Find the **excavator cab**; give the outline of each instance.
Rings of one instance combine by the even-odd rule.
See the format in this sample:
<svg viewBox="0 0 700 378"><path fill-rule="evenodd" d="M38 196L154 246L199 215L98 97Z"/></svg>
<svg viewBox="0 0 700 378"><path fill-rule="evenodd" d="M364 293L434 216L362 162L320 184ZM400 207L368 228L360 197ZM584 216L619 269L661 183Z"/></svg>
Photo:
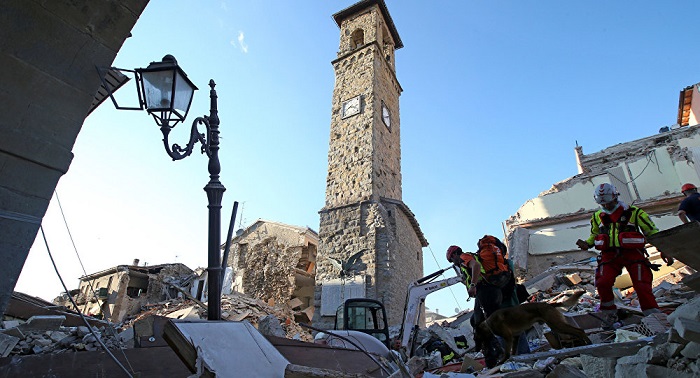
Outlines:
<svg viewBox="0 0 700 378"><path fill-rule="evenodd" d="M376 338L391 349L385 308L382 303L376 300L364 298L347 299L344 304L339 307L336 312L335 329L344 330L353 330L362 332L370 335Z"/></svg>

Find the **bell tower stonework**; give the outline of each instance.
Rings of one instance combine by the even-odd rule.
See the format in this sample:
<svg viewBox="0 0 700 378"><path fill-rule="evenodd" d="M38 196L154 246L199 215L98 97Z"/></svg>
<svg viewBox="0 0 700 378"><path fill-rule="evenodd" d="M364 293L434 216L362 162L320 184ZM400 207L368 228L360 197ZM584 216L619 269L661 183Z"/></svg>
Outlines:
<svg viewBox="0 0 700 378"><path fill-rule="evenodd" d="M337 308L347 299L361 297L379 300L386 306L389 326L401 323L408 284L422 276L422 248L428 244L412 212L402 201L399 99L402 89L396 77L395 50L400 49L403 45L383 0L363 0L333 15L340 30L340 44L336 59L332 61L335 72L335 85L333 93L325 206L320 211L319 248L317 258L314 325L320 328L332 328Z"/></svg>

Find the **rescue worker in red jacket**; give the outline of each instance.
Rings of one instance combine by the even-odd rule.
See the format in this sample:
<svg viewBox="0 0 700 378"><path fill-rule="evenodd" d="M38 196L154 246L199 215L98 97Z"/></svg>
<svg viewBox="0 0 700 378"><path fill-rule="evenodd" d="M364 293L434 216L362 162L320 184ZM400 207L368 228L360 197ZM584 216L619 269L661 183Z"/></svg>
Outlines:
<svg viewBox="0 0 700 378"><path fill-rule="evenodd" d="M594 192L594 200L602 207L591 217L591 233L587 240L577 240L576 245L583 250L587 250L592 247L602 251L598 257L598 265L595 276L595 285L597 289L600 301L600 308L603 313L603 320L601 327L605 329L611 329L617 320L617 311L614 302L613 287L616 277L620 275L623 267L627 269L638 297L641 309L645 315L660 311L652 291L652 283L653 279L652 268L658 271L658 266L651 264L645 249L646 237L660 232L646 212L638 207L628 205L618 199L619 194L612 184L606 183L597 186ZM673 264L673 259L661 254L662 259L669 265Z"/></svg>

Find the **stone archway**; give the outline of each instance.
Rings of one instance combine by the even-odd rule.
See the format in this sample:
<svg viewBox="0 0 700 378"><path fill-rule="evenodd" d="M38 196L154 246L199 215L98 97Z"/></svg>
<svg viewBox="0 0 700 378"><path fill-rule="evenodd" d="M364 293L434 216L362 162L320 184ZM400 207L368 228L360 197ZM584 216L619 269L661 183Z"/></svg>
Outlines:
<svg viewBox="0 0 700 378"><path fill-rule="evenodd" d="M8 0L0 2L0 77L0 154L0 260L0 314L3 314L60 177L67 172L73 157L71 150L90 108L100 83L95 66L109 67L147 4L149 0L106 1L76 0Z"/></svg>

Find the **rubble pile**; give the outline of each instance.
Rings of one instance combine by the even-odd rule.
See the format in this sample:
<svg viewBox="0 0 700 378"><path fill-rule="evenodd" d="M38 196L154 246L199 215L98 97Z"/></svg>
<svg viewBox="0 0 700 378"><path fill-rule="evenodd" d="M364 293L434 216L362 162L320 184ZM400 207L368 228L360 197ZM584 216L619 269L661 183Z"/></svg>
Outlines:
<svg viewBox="0 0 700 378"><path fill-rule="evenodd" d="M551 332L547 326L537 324L526 335L531 353L513 356L508 362L488 370L478 361L484 356L473 348L473 332L469 323L471 311L466 311L439 324L434 324L419 333L418 340L420 347L416 352L429 377L439 377L430 373L467 372L482 377L498 376L559 377L614 377L643 376L700 377L700 295L680 281L696 272L693 268L683 267L655 280L652 287L661 311L647 316L642 315L634 288L614 289L620 319L613 330L602 330L598 315L599 302L593 282L593 272L585 267L576 272L559 270L538 277L528 289L531 294L529 301L556 303L565 299L569 294L582 289L587 290L577 304L567 310L566 315L572 323L585 330L592 341L593 345L573 345L564 337L557 349L553 349ZM455 351L454 358L447 360L443 351L446 345L448 352ZM461 335L468 345L454 344ZM540 285L546 289L539 290Z"/></svg>
<svg viewBox="0 0 700 378"><path fill-rule="evenodd" d="M224 294L221 299L221 320L240 321L248 321L257 328L261 318L271 315L278 319L285 332L284 337L312 342L313 338L308 330L303 328L294 320L297 313L286 306L270 306L261 300L248 297L239 293ZM193 300L178 298L171 300L144 306L138 315L124 322L119 328L123 330L131 327L138 321L153 315L182 319L206 319L208 312Z"/></svg>
<svg viewBox="0 0 700 378"><path fill-rule="evenodd" d="M92 351L101 350L102 346L86 326L64 327L65 316L33 316L27 320L6 318L0 325L0 356L60 353L75 351ZM294 320L297 313L286 306L271 306L260 300L255 299L236 293L222 296L222 320L239 321L248 321L263 333L291 339L313 342L313 338L310 332L303 328ZM131 330L135 324L151 316L159 316L178 319L206 319L207 315L206 310L196 300L180 298L159 302L161 303L143 305L139 313L114 326L109 323L93 328L96 334L108 349L122 349L134 347L133 342L120 335L133 334Z"/></svg>
<svg viewBox="0 0 700 378"><path fill-rule="evenodd" d="M228 320L237 321L246 320L252 323L257 329L259 320L264 317L270 315L274 315L281 323L286 332L287 338L294 339L299 339L304 341L313 342L313 337L307 329L303 328L294 320L297 313L286 306L270 306L261 300L248 297L238 293L231 293L233 294L223 296L221 301L222 307L222 318Z"/></svg>
<svg viewBox="0 0 700 378"><path fill-rule="evenodd" d="M19 320L3 321L0 333L0 358L12 355L20 355L58 353L77 351L95 351L102 348L95 336L96 334L107 348L114 349L125 348L124 344L114 329L108 326L93 327L94 335L87 326L71 327L65 327L61 325L65 318L60 316L35 316L24 322Z"/></svg>
<svg viewBox="0 0 700 378"><path fill-rule="evenodd" d="M57 331L34 332L30 333L15 346L11 354L18 354L22 355L26 354L57 353L69 351L95 351L102 348L95 337L86 327L72 327L68 328L62 327ZM117 335L103 327L95 332L105 345L108 349L121 349L125 347Z"/></svg>

